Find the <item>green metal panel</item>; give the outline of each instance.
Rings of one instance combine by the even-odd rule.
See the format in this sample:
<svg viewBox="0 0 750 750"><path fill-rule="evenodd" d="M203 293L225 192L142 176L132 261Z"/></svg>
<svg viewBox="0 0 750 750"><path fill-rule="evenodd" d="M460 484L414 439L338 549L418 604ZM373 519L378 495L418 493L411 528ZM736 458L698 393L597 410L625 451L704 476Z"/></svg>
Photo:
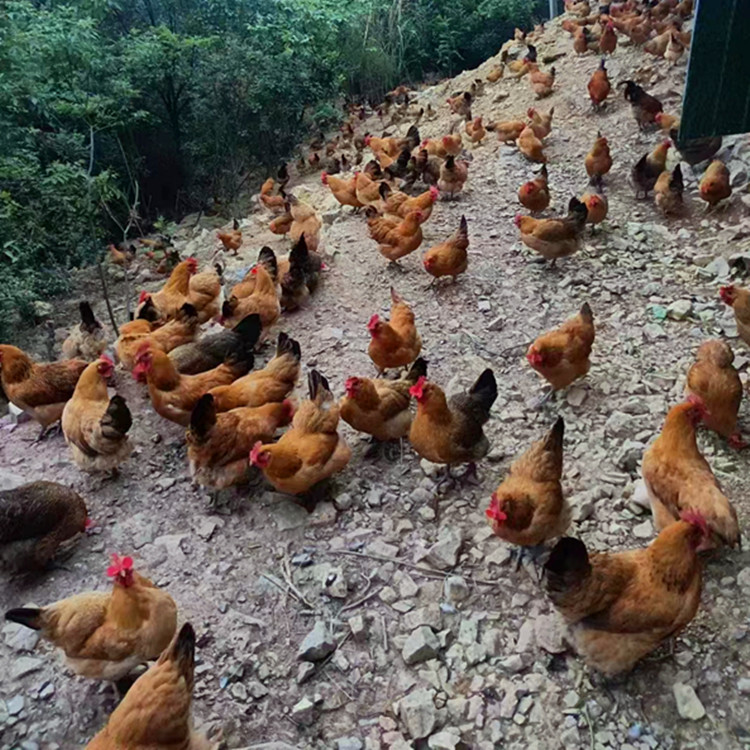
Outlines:
<svg viewBox="0 0 750 750"><path fill-rule="evenodd" d="M680 141L685 139L716 135L750 132L750 0L698 0L693 31L679 137Z"/></svg>

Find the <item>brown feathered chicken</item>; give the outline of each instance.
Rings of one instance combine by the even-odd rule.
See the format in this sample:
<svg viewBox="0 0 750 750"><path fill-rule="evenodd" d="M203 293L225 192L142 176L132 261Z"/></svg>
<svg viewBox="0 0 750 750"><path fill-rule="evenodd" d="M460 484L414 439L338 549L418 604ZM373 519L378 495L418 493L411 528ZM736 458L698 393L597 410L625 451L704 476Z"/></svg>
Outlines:
<svg viewBox="0 0 750 750"><path fill-rule="evenodd" d="M494 66L487 75L486 78L491 83L495 83L503 77L504 73L504 66L502 63Z"/></svg>
<svg viewBox="0 0 750 750"><path fill-rule="evenodd" d="M64 359L72 359L79 358L90 362L98 358L107 346L107 337L102 325L96 318L88 301L81 301L79 307L81 322L72 329L62 345L62 354Z"/></svg>
<svg viewBox="0 0 750 750"><path fill-rule="evenodd" d="M750 291L741 287L733 285L720 287L720 297L724 303L732 307L734 314L739 336L750 347Z"/></svg>
<svg viewBox="0 0 750 750"><path fill-rule="evenodd" d="M290 228L290 238L293 244L299 243L300 238L304 236L307 249L311 252L316 252L318 248L322 222L316 211L310 206L301 202L290 194L290 211L293 218L293 222Z"/></svg>
<svg viewBox="0 0 750 750"><path fill-rule="evenodd" d="M533 213L541 212L548 207L551 199L548 183L548 174L546 165L543 165L536 178L525 183L519 188L518 195L519 202L526 208Z"/></svg>
<svg viewBox="0 0 750 750"><path fill-rule="evenodd" d="M275 444L256 442L250 454L250 464L259 467L267 480L279 491L294 495L304 494L322 481L343 470L351 459L351 450L338 433L339 407L334 401L327 381L316 369L309 373L309 400L302 402L293 418L291 427Z"/></svg>
<svg viewBox="0 0 750 750"><path fill-rule="evenodd" d="M372 316L367 325L368 330L371 336L368 352L371 359L381 373L389 369L403 367L412 363L420 355L422 342L415 325L415 317L411 308L395 290L391 287L391 313L389 321L383 321L378 314Z"/></svg>
<svg viewBox="0 0 750 750"><path fill-rule="evenodd" d="M76 359L47 363L36 363L19 348L9 345L0 345L0 381L6 396L11 403L28 414L41 425L40 439L50 426L59 421L66 403L72 396L81 373L89 365L85 361Z"/></svg>
<svg viewBox="0 0 750 750"><path fill-rule="evenodd" d="M120 333L115 346L118 362L127 369L132 370L135 365L135 356L146 341L154 348L166 352L170 352L176 348L193 342L199 327L197 311L190 303L185 303L175 318L162 325L141 317L120 326ZM149 315L149 301L139 310L139 315Z"/></svg>
<svg viewBox="0 0 750 750"><path fill-rule="evenodd" d="M554 264L559 257L565 257L574 253L580 246L580 241L588 216L588 208L575 197L569 203L568 215L563 218L539 219L517 215L515 219L515 225L519 228L521 241L527 246L535 251Z"/></svg>
<svg viewBox="0 0 750 750"><path fill-rule="evenodd" d="M280 306L284 311L293 311L305 305L309 298L318 286L324 266L321 256L308 248L304 233L295 244L287 257L279 259Z"/></svg>
<svg viewBox="0 0 750 750"><path fill-rule="evenodd" d="M449 275L455 283L457 276L465 272L468 266L468 255L467 250L469 245L468 230L466 218L462 215L459 227L447 240L428 249L423 257L423 264L426 271L436 279Z"/></svg>
<svg viewBox="0 0 750 750"><path fill-rule="evenodd" d="M227 231L217 231L217 237L221 243L225 251L231 252L233 256L236 256L242 245L242 232L236 219L234 219L232 229Z"/></svg>
<svg viewBox="0 0 750 750"><path fill-rule="evenodd" d="M274 324L280 315L281 309L279 295L276 284L263 263L258 263L250 270L250 275L256 278L252 293L247 296L239 298L235 295L231 295L223 304L221 321L224 326L232 328L241 320L252 314L258 314L260 318L263 329L266 329Z"/></svg>
<svg viewBox="0 0 750 750"><path fill-rule="evenodd" d="M703 421L707 427L726 438L733 447L738 448L745 446L737 427L737 417L743 393L743 387L738 373L733 365L734 355L729 344L719 339L713 339L703 342L698 349L695 362L688 371L686 389L687 394L697 396L705 404L707 412L703 414Z"/></svg>
<svg viewBox="0 0 750 750"><path fill-rule="evenodd" d="M554 66L550 68L549 72L544 72L538 69L537 64L531 64L529 72L529 81L532 89L538 99L549 96L552 92L556 75L556 71Z"/></svg>
<svg viewBox="0 0 750 750"><path fill-rule="evenodd" d="M560 417L544 437L532 444L511 466L508 475L492 495L491 502L486 513L494 533L505 541L524 547L535 547L564 534L570 524L571 510L563 496L561 483L563 458L564 419Z"/></svg>
<svg viewBox="0 0 750 750"><path fill-rule="evenodd" d="M531 106L527 111L527 115L530 121L528 126L531 127L537 137L542 140L548 136L552 128L552 121L554 113L554 107L551 107L548 112L544 113Z"/></svg>
<svg viewBox="0 0 750 750"><path fill-rule="evenodd" d="M671 141L665 138L652 152L643 156L632 169L631 174L633 183L636 188L636 198L643 197L645 198L654 187L658 178L665 169L668 151L671 146Z"/></svg>
<svg viewBox="0 0 750 750"><path fill-rule="evenodd" d="M191 625L186 623L172 642L161 654L154 665L133 683L126 695L110 716L107 724L87 745L86 750L154 750L158 748L180 750L214 750L215 745L193 729L191 713L192 696L194 685L194 663L195 635Z"/></svg>
<svg viewBox="0 0 750 750"><path fill-rule="evenodd" d="M378 251L390 261L394 263L417 249L421 244L423 237L421 227L425 215L418 209L410 212L403 219L378 216L374 208L370 207L366 210L373 213L369 214L367 222L371 238L379 244Z"/></svg>
<svg viewBox="0 0 750 750"><path fill-rule="evenodd" d="M241 406L222 413L218 412L214 396L209 392L200 398L191 414L189 428L186 433L187 453L191 476L200 485L215 490L219 490L248 481L252 472L248 459L249 453L257 441L270 442L279 428L288 425L291 421L294 410L290 400L270 401L259 406Z"/></svg>
<svg viewBox="0 0 750 750"><path fill-rule="evenodd" d="M680 212L683 206L683 199L684 183L680 164L677 164L671 174L668 170L664 170L658 178L654 186L654 194L655 202L657 206L665 216L669 214Z"/></svg>
<svg viewBox="0 0 750 750"><path fill-rule="evenodd" d="M258 407L270 402L281 402L292 392L299 376L301 353L300 344L282 331L278 337L275 357L269 361L265 368L251 372L228 385L224 385L213 388L209 391L214 400L214 407L217 412L223 412L242 407Z"/></svg>
<svg viewBox="0 0 750 750"><path fill-rule="evenodd" d="M99 360L90 364L82 373L72 397L65 406L61 420L63 432L74 461L79 468L88 472L114 472L129 457L132 450L127 434L132 424L132 416L124 399L118 395L109 397L107 383L114 375L114 362L103 354Z"/></svg>
<svg viewBox="0 0 750 750"><path fill-rule="evenodd" d="M426 376L427 362L419 357L404 376L396 380L387 380L352 377L348 378L345 384L346 395L341 399L340 406L341 418L356 430L370 435L378 441L387 441L398 440L408 435L412 419L410 408L411 397L408 390L418 381L419 377Z"/></svg>
<svg viewBox="0 0 750 750"><path fill-rule="evenodd" d="M356 209L360 208L364 205L358 199L356 193L356 183L359 172L355 172L353 176L347 180L328 175L324 170L321 174L321 181L323 185L328 187L338 202L343 206L350 206Z"/></svg>
<svg viewBox="0 0 750 750"><path fill-rule="evenodd" d="M699 194L702 200L706 201L712 209L715 206L721 201L731 196L732 190L729 171L722 161L717 159L711 162L703 176L699 184Z"/></svg>
<svg viewBox="0 0 750 750"><path fill-rule="evenodd" d="M251 365L245 358L231 358L214 369L194 375L184 375L179 373L166 353L150 348L146 342L136 356L135 376L145 375L152 404L156 412L166 419L185 426L189 423L191 413L200 397L216 386L229 384L246 373Z"/></svg>
<svg viewBox="0 0 750 750"><path fill-rule="evenodd" d="M463 188L468 176L468 162L461 160L456 160L453 155L449 155L444 162L440 170L440 174L437 185L441 193L446 193L452 200Z"/></svg>
<svg viewBox="0 0 750 750"><path fill-rule="evenodd" d="M547 594L568 625L576 650L588 665L607 675L628 671L642 658L655 649L664 641L679 634L694 616L700 603L701 585L701 563L697 553L708 536L705 522L698 514L685 514L684 519L665 528L647 548L612 553L608 552L589 554L581 540L565 537L558 542L544 566Z"/></svg>
<svg viewBox="0 0 750 750"><path fill-rule="evenodd" d="M526 356L530 365L549 382L554 391L566 388L577 379L587 374L590 366L589 358L595 337L593 314L588 303L584 303L579 313L555 330L542 334L530 346Z"/></svg>
<svg viewBox="0 0 750 750"><path fill-rule="evenodd" d="M425 377L420 377L410 391L417 401L417 412L412 422L409 435L410 442L419 456L433 462L447 465L445 480L451 479L450 468L452 464L468 463L467 477L476 473L476 463L489 452L489 442L482 427L489 419L491 408L497 397L497 385L492 369L485 369L468 392L457 394L447 400L443 391L434 383L427 381Z"/></svg>
<svg viewBox="0 0 750 750"><path fill-rule="evenodd" d="M271 176L264 181L259 194L259 199L262 205L273 214L283 213L287 197L282 187L275 196L274 191L276 185L275 181Z"/></svg>
<svg viewBox="0 0 750 750"><path fill-rule="evenodd" d="M75 491L61 484L45 481L35 481L10 490L0 491L0 566L13 572L28 572L42 569L50 563L63 546L69 546L89 525L85 502Z"/></svg>
<svg viewBox="0 0 750 750"><path fill-rule="evenodd" d="M612 166L612 160L607 139L599 132L593 146L585 158L585 167L589 177L602 176L608 173Z"/></svg>
<svg viewBox="0 0 750 750"><path fill-rule="evenodd" d="M390 192L384 202L385 213L403 218L416 209L422 212L422 223L428 220L432 213L433 207L439 196L439 191L437 187L432 185L428 190L416 196L411 197L406 193L400 191Z"/></svg>
<svg viewBox="0 0 750 750"><path fill-rule="evenodd" d="M477 117L472 120L467 120L465 127L465 131L471 142L476 145L480 144L486 135L486 130L483 124L482 117Z"/></svg>
<svg viewBox="0 0 750 750"><path fill-rule="evenodd" d="M599 41L599 51L603 54L611 54L615 51L617 44L617 36L612 22L608 20L603 29Z"/></svg>
<svg viewBox="0 0 750 750"><path fill-rule="evenodd" d="M667 416L660 435L644 454L642 466L643 478L650 498L655 528L662 531L685 511L698 512L705 520L711 532L711 539L703 547L707 549L724 544L735 548L741 541L736 511L723 492L710 467L698 449L696 438L696 426L708 416L706 406L700 397L691 394L688 400L671 408Z"/></svg>
<svg viewBox="0 0 750 750"><path fill-rule="evenodd" d="M581 197L581 202L587 207L587 223L592 226L592 233L594 226L604 221L608 212L608 201L604 191L603 182L601 176L595 176L590 179L589 186L585 193Z"/></svg>
<svg viewBox="0 0 750 750"><path fill-rule="evenodd" d="M625 86L624 93L625 99L630 103L632 112L641 130L646 128L655 123L656 115L663 111L663 106L659 100L649 94L641 87L632 80L624 81Z"/></svg>
<svg viewBox="0 0 750 750"><path fill-rule="evenodd" d="M446 100L449 106L451 113L466 116L471 117L472 95L467 91L457 95Z"/></svg>
<svg viewBox="0 0 750 750"><path fill-rule="evenodd" d="M599 68L593 73L588 83L588 91L594 109L599 110L603 103L608 96L611 90L611 86L605 65L605 60L602 56Z"/></svg>
<svg viewBox="0 0 750 750"><path fill-rule="evenodd" d="M536 135L533 128L529 124L520 134L517 141L518 148L525 158L532 162L541 163L546 163L547 159L543 149L543 143Z"/></svg>
<svg viewBox="0 0 750 750"><path fill-rule="evenodd" d="M513 120L511 121L493 122L487 124L486 129L497 133L498 139L501 143L514 143L527 126L526 122L522 120Z"/></svg>
<svg viewBox="0 0 750 750"><path fill-rule="evenodd" d="M27 608L11 609L5 613L6 619L41 632L42 637L64 652L66 665L77 674L94 679L116 681L130 673L136 666L158 657L173 637L176 627L177 611L175 603L171 596L134 571L132 558L112 555L112 564L107 570L107 575L114 580L112 592L88 592L72 596L41 608Z"/></svg>

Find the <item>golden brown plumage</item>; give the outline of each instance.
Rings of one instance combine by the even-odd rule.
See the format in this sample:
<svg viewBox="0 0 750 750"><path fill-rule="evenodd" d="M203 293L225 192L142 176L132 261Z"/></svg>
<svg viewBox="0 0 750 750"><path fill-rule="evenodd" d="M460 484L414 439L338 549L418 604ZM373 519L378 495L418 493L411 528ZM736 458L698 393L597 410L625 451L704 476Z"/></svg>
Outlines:
<svg viewBox="0 0 750 750"><path fill-rule="evenodd" d="M706 548L723 544L734 547L740 542L740 535L736 512L723 492L709 465L699 451L696 440L696 427L704 418L707 411L702 399L692 394L688 401L678 404L670 409L659 437L643 455L642 472L651 503L655 528L660 531L678 518L683 511L697 511L702 515L711 531L712 541Z"/></svg>
<svg viewBox="0 0 750 750"><path fill-rule="evenodd" d="M531 126L526 126L519 136L517 142L519 150L528 160L538 163L546 163L547 159L543 149L543 143L536 135Z"/></svg>
<svg viewBox="0 0 750 750"><path fill-rule="evenodd" d="M445 276L451 276L455 282L457 276L466 271L468 264L468 257L467 250L469 245L468 230L466 218L462 215L459 227L447 240L428 249L423 257L423 264L426 271L436 279Z"/></svg>
<svg viewBox="0 0 750 750"><path fill-rule="evenodd" d="M525 183L519 188L518 195L519 202L526 208L533 212L538 212L543 210L548 207L551 198L548 183L548 174L546 165L543 165L536 178Z"/></svg>
<svg viewBox="0 0 750 750"><path fill-rule="evenodd" d="M468 162L461 160L456 160L453 155L449 155L441 167L437 186L442 193L446 193L452 198L456 196L463 188L468 176Z"/></svg>
<svg viewBox="0 0 750 750"><path fill-rule="evenodd" d="M699 184L699 196L712 207L731 195L732 191L729 169L719 159L712 161L707 168Z"/></svg>
<svg viewBox="0 0 750 750"><path fill-rule="evenodd" d="M589 177L602 176L608 173L612 166L612 160L607 140L599 132L592 148L588 153L585 159L585 167Z"/></svg>
<svg viewBox="0 0 750 750"><path fill-rule="evenodd" d="M114 580L111 592L90 592L78 594L41 608L10 609L5 615L7 619L41 632L42 637L64 652L67 665L77 674L94 679L117 681L140 664L157 657L169 643L175 633L177 609L174 601L170 595L133 570L132 558L113 555L113 563L106 573Z"/></svg>
<svg viewBox="0 0 750 750"><path fill-rule="evenodd" d="M678 212L682 209L683 203L682 197L684 188L682 173L680 164L677 164L671 174L668 170L664 170L658 178L654 186L654 197L656 205L661 211L665 215Z"/></svg>
<svg viewBox="0 0 750 750"><path fill-rule="evenodd" d="M674 637L692 620L699 606L701 590L701 565L697 552L705 539L705 521L696 515L688 515L686 520L671 524L646 548L613 553L588 553L582 541L566 537L559 541L544 566L547 592L554 605L568 624L575 648L588 665L607 675L628 671L641 659L670 637Z"/></svg>
<svg viewBox="0 0 750 750"><path fill-rule="evenodd" d="M400 368L410 364L420 355L422 342L415 325L415 316L409 305L391 287L391 315L389 321L382 321L378 315L373 315L370 319L367 326L371 339L368 349L369 356L380 372L393 368Z"/></svg>
<svg viewBox="0 0 750 750"><path fill-rule="evenodd" d="M721 287L720 294L722 301L733 309L735 320L740 338L750 347L750 291L741 287L733 285Z"/></svg>
<svg viewBox="0 0 750 750"><path fill-rule="evenodd" d="M378 250L385 257L392 262L398 261L418 248L423 238L421 226L425 216L419 209L409 212L404 219L386 217L370 216L367 221L371 238L379 244ZM372 207L367 211L374 211Z"/></svg>
<svg viewBox="0 0 750 750"><path fill-rule="evenodd" d="M564 389L577 379L586 375L590 366L589 358L595 337L595 332L592 312L588 303L584 303L579 313L556 329L541 335L530 346L526 356L531 366L549 382L554 390Z"/></svg>
<svg viewBox="0 0 750 750"><path fill-rule="evenodd" d="M74 326L62 345L62 354L65 359L79 358L90 362L98 358L107 346L107 338L103 326L96 318L89 302L83 301L78 305L81 317L81 323Z"/></svg>
<svg viewBox="0 0 750 750"><path fill-rule="evenodd" d="M491 503L486 513L494 533L506 541L522 546L536 546L565 533L570 523L570 509L563 495L561 483L563 456L564 421L560 416L550 431L541 439L535 442L512 464L508 475L492 495Z"/></svg>
<svg viewBox="0 0 750 750"><path fill-rule="evenodd" d="M247 296L239 298L232 294L224 303L222 309L222 324L232 329L241 320L251 314L258 314L264 330L274 324L279 317L281 310L279 295L276 284L266 268L262 263L258 263L251 270L249 274L255 278L252 293Z"/></svg>
<svg viewBox="0 0 750 750"><path fill-rule="evenodd" d="M565 218L537 219L532 217L517 215L515 221L520 233L520 238L522 242L548 260L556 261L558 257L565 257L575 252L580 246L581 236L587 220L588 212L586 206L575 198L571 198L568 214Z"/></svg>

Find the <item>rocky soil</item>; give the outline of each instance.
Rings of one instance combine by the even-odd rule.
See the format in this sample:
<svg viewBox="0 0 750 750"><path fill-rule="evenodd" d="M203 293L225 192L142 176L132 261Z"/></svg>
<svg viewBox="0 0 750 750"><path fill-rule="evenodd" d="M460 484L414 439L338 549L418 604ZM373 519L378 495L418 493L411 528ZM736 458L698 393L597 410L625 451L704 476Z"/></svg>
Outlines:
<svg viewBox="0 0 750 750"><path fill-rule="evenodd" d="M182 429L156 416L139 386L124 372L116 384L134 412L136 453L116 481L95 480L77 472L59 435L35 446L33 423L1 431L0 464L4 483L42 478L70 484L85 496L97 526L60 568L37 579L3 581L0 606L40 605L82 590L105 589L109 552L133 553L138 568L171 593L199 636L194 716L228 748L423 748L649 750L655 748L738 748L750 745L750 553L722 553L708 561L701 610L670 651L664 647L619 681L603 682L566 648L563 632L531 565L515 570L508 546L492 535L483 513L511 460L562 414L566 420L564 487L574 509L574 532L592 549L621 549L648 544L654 533L638 479L641 453L657 432L669 405L680 398L687 368L699 343L712 335L731 339L744 375L750 358L716 292L730 278L743 283L750 264L747 176L750 160L748 137L727 138L722 154L732 171L736 191L727 209L707 214L689 179L688 216L665 221L650 202L636 202L628 178L630 167L661 136L639 133L626 102L614 92L602 114L592 113L585 86L599 59L573 55L571 40L553 23L539 47L540 55L562 51L554 94L541 107L555 106L553 130L547 140L554 212L564 212L570 196L586 186L583 158L599 129L610 139L615 165L607 180L610 218L577 255L546 269L518 242L516 190L533 172L516 149L498 145L493 136L473 151L467 190L456 201L440 202L426 226L424 249L450 235L465 213L471 239L469 271L455 284L430 288L417 254L404 259L402 272L389 269L369 238L363 218L339 208L314 175L296 183L293 191L324 214L323 247L330 270L308 309L282 318L278 326L302 342L304 368L318 367L340 394L347 376L375 374L366 354L368 317L387 312L391 284L414 305L432 378L452 391L469 385L486 365L496 372L500 393L487 429L493 448L480 466L481 486L450 491L433 511L434 470L406 448L402 459L367 459L367 442L343 425L355 457L311 515L261 483L230 494L216 511L188 478ZM115 703L113 689L72 676L34 633L6 623L0 637L0 745L24 750L68 748L83 744L104 724ZM530 407L542 384L523 359L524 344L577 311L588 300L596 315L597 335L589 377L541 410ZM636 78L675 112L684 87L685 63L673 68L621 43L608 66L613 81ZM749 459L706 433L700 444L747 528L750 518ZM489 84L474 113L500 120L521 115L535 102L527 81ZM287 244L267 231L268 218L256 206L242 221L245 243L240 258L226 260L237 275L249 267L263 243L283 251ZM439 110L439 119L419 124L423 137L444 134L451 121L443 100L489 70L495 60L419 94ZM212 225L185 221L177 234L179 249L207 263L216 249ZM72 300L56 306L54 324L68 326L76 320ZM96 293L94 275L82 274L79 295ZM112 294L123 303L123 285L115 283ZM96 311L106 321L104 306L97 296Z"/></svg>

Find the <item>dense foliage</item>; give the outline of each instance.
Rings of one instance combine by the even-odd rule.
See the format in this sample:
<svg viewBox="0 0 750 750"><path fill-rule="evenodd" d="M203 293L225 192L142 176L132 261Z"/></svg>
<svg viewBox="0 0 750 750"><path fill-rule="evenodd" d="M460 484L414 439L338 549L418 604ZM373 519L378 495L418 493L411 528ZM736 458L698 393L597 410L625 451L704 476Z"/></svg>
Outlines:
<svg viewBox="0 0 750 750"><path fill-rule="evenodd" d="M307 130L337 121L341 98L359 96L376 99L399 82L453 74L494 54L516 25L528 27L546 4L541 0L147 0L5 0L0 18L0 321L11 321L13 310L28 318L32 301L65 288L65 268L95 260L105 240L140 231L159 214L174 218L196 208L230 212L240 190L257 172L289 154Z"/></svg>

